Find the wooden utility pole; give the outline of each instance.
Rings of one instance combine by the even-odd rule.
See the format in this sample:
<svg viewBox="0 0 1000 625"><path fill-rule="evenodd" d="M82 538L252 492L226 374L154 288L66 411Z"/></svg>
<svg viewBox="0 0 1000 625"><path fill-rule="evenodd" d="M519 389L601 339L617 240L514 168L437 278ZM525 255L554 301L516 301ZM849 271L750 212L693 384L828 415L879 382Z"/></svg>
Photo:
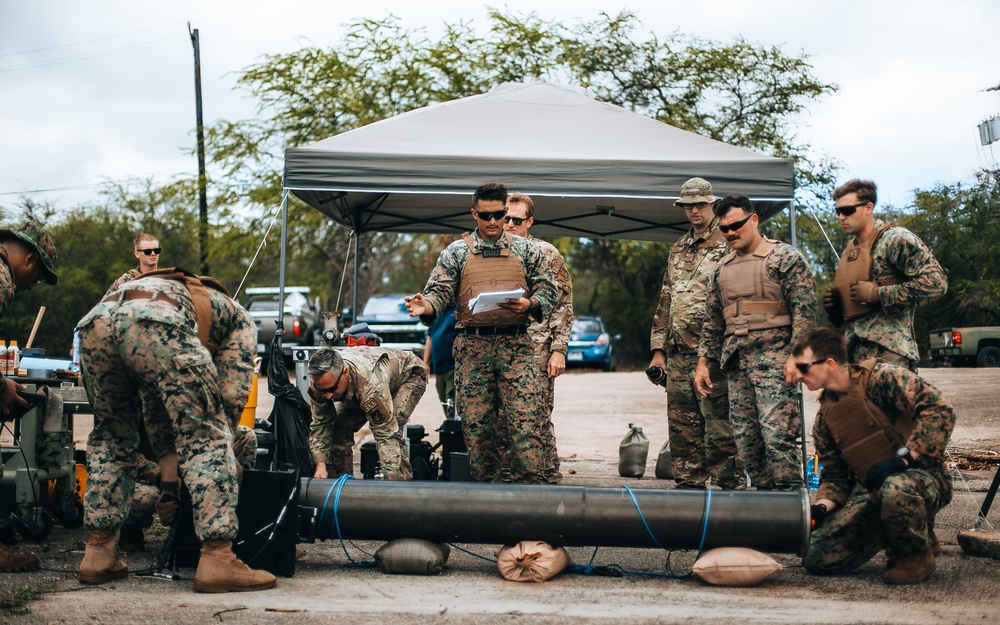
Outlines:
<svg viewBox="0 0 1000 625"><path fill-rule="evenodd" d="M188 22L189 33L193 47L194 57L196 108L196 125L198 165L199 216L200 273L205 276L210 274L207 260L208 256L208 221L207 198L207 179L205 158L204 134L201 83L199 29L192 30Z"/></svg>

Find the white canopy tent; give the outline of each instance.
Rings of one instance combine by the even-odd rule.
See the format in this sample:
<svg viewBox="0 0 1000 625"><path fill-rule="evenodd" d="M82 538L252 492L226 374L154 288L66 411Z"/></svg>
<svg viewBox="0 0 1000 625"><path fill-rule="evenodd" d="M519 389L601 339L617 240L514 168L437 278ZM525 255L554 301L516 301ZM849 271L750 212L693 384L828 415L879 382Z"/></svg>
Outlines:
<svg viewBox="0 0 1000 625"><path fill-rule="evenodd" d="M286 149L283 188L308 204L354 232L461 233L476 225L470 214L472 191L483 183L496 180L533 197L537 212L532 234L542 237L565 236L660 241L674 241L689 227L682 210L673 205L684 182L697 175L712 182L716 195L739 194L750 196L764 219L791 205L794 183L792 161L763 155L688 132L595 99L584 88L546 83L505 83L483 94L421 108L308 145ZM284 282L284 241L287 212L283 210L281 286Z"/></svg>

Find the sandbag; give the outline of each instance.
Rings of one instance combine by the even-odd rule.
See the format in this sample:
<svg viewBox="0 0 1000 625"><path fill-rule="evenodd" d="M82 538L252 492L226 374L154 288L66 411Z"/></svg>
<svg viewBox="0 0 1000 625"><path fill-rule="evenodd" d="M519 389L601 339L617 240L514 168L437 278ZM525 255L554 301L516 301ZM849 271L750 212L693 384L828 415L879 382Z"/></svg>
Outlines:
<svg viewBox="0 0 1000 625"><path fill-rule="evenodd" d="M642 432L642 428L630 423L628 433L621 442L619 452L619 476L624 477L642 477L645 470L646 461L648 456L649 440Z"/></svg>
<svg viewBox="0 0 1000 625"><path fill-rule="evenodd" d="M782 565L766 554L748 548L732 547L722 547L705 552L693 565L692 570L701 580L712 585L735 587L746 587L758 585L774 572L783 569Z"/></svg>
<svg viewBox="0 0 1000 625"><path fill-rule="evenodd" d="M384 573L395 574L434 575L441 572L451 552L447 544L430 542L425 540L412 538L390 540L376 552L374 557L376 564Z"/></svg>
<svg viewBox="0 0 1000 625"><path fill-rule="evenodd" d="M571 562L568 552L563 548L555 548L545 542L539 541L521 541L515 545L502 547L496 554L498 570L503 577L511 581L528 582L543 582L563 571Z"/></svg>
<svg viewBox="0 0 1000 625"><path fill-rule="evenodd" d="M675 479L675 475L672 466L672 459L670 451L669 437L659 450L655 467L655 478L667 480Z"/></svg>

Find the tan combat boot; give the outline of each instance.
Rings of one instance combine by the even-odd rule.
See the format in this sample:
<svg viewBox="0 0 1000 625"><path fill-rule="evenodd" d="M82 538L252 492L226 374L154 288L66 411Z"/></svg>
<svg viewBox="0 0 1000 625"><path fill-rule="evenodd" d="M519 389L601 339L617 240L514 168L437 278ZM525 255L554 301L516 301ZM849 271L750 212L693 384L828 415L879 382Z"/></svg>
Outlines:
<svg viewBox="0 0 1000 625"><path fill-rule="evenodd" d="M39 561L37 557L32 555L23 554L12 548L0 544L0 572L14 572L31 570L39 568Z"/></svg>
<svg viewBox="0 0 1000 625"><path fill-rule="evenodd" d="M918 553L898 556L895 566L884 573L883 578L885 583L893 585L908 585L921 583L928 579L934 572L936 568L933 550L929 548Z"/></svg>
<svg viewBox="0 0 1000 625"><path fill-rule="evenodd" d="M117 530L112 529L108 530L91 530L86 548L84 557L79 569L78 578L81 583L96 584L102 584L110 580L125 578L128 572L127 566L118 556L116 549Z"/></svg>
<svg viewBox="0 0 1000 625"><path fill-rule="evenodd" d="M933 529L929 531L929 537L931 541L930 547L934 556L940 556L942 552L942 548L936 535ZM886 566L887 570L896 567L897 559L894 552L891 548L887 547L885 550L885 554L887 558Z"/></svg>
<svg viewBox="0 0 1000 625"><path fill-rule="evenodd" d="M202 543L200 561L194 578L193 589L198 592L238 592L264 590L274 588L276 584L275 576L265 571L251 569L232 553L232 541L211 541Z"/></svg>

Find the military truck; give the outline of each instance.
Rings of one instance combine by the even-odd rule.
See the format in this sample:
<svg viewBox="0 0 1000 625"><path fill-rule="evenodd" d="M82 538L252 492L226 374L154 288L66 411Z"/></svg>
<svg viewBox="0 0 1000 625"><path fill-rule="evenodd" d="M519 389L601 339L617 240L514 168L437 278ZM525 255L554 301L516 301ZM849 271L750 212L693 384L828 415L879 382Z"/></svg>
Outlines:
<svg viewBox="0 0 1000 625"><path fill-rule="evenodd" d="M368 299L356 321L367 323L371 331L381 338L383 347L389 347L411 351L422 357L426 338L427 326L422 323L419 318L411 317L407 311L404 298L408 294L375 294Z"/></svg>
<svg viewBox="0 0 1000 625"><path fill-rule="evenodd" d="M982 326L978 327L956 327L935 329L930 332L930 356L936 363L969 364L974 363L981 367L1000 367L1000 326Z"/></svg>

